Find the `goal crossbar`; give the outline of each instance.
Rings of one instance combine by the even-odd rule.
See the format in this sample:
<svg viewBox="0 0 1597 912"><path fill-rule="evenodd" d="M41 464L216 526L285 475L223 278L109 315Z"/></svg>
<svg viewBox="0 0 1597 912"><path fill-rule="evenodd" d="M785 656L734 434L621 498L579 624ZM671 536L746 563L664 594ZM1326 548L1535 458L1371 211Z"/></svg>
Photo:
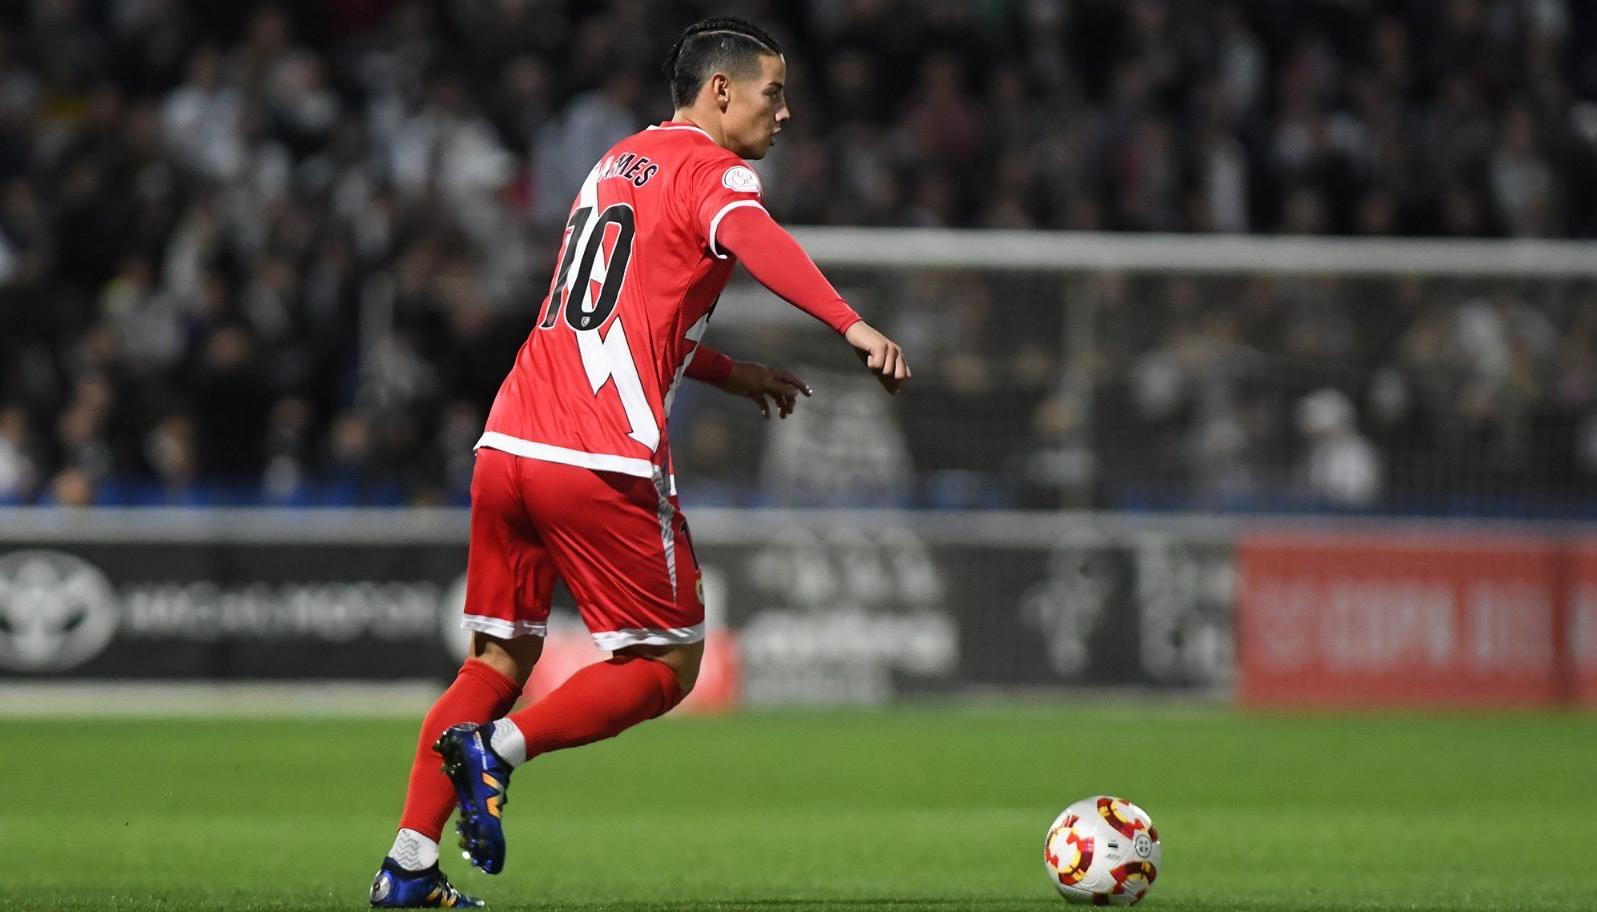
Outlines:
<svg viewBox="0 0 1597 912"><path fill-rule="evenodd" d="M1141 234L991 230L807 227L793 232L815 261L825 266L888 269L962 269L1041 272L1104 270L1161 273L1392 276L1418 275L1493 278L1564 278L1597 277L1597 242L1557 240L1468 240Z"/></svg>

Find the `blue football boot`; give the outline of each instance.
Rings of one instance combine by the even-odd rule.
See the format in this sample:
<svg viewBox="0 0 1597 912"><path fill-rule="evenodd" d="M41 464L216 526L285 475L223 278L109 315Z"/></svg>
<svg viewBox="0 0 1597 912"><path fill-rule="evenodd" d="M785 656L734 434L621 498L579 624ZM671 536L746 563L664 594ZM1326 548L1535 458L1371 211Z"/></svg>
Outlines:
<svg viewBox="0 0 1597 912"><path fill-rule="evenodd" d="M373 907L394 908L479 908L485 905L482 900L460 893L447 879L436 864L424 870L410 871L403 868L391 858L386 857L370 888L370 903Z"/></svg>
<svg viewBox="0 0 1597 912"><path fill-rule="evenodd" d="M470 723L462 723L449 728L434 745L434 750L444 759L443 770L454 786L459 812L457 823L461 847L472 864L489 874L497 874L502 870L505 856L505 842L501 818L507 795L511 766L491 749L487 736L489 728Z"/></svg>

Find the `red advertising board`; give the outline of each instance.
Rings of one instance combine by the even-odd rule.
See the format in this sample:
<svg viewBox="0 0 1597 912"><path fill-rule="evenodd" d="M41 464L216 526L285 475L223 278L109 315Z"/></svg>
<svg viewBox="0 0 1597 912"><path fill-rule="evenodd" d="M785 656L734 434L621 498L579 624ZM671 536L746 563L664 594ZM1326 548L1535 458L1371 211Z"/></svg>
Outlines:
<svg viewBox="0 0 1597 912"><path fill-rule="evenodd" d="M1575 627L1561 600L1572 582L1567 548L1539 536L1364 533L1309 534L1260 532L1246 535L1239 544L1237 616L1239 695L1243 704L1257 706L1316 705L1346 707L1422 705L1485 706L1543 705L1569 697L1568 633ZM1574 561L1590 585L1589 612L1597 615L1597 550ZM1594 673L1589 622L1581 635L1587 649L1584 670L1589 692Z"/></svg>
<svg viewBox="0 0 1597 912"><path fill-rule="evenodd" d="M1572 565L1572 581L1567 598L1567 617L1563 629L1570 697L1586 706L1597 706L1597 539L1584 539L1575 550Z"/></svg>

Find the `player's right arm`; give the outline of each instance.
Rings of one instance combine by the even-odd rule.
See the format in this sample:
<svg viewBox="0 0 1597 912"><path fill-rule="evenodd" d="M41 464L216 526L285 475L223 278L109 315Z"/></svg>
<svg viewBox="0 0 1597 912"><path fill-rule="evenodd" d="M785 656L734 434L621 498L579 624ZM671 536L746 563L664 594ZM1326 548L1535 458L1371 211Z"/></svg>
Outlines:
<svg viewBox="0 0 1597 912"><path fill-rule="evenodd" d="M834 328L856 351L884 389L894 395L912 375L901 347L863 321L839 294L797 242L760 206L741 206L724 213L714 240L715 245L734 254L756 280L774 293Z"/></svg>

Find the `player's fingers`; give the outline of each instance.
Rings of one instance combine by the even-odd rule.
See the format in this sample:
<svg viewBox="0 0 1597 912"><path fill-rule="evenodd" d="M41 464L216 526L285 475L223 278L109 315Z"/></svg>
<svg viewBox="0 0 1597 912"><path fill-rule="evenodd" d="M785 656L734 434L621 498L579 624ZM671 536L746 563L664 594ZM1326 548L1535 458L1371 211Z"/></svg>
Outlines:
<svg viewBox="0 0 1597 912"><path fill-rule="evenodd" d="M771 392L776 395L792 398L797 396L801 392L801 387L785 380L778 376L774 378L770 386Z"/></svg>
<svg viewBox="0 0 1597 912"><path fill-rule="evenodd" d="M812 395L812 391L807 382L795 374L789 371L782 370L777 373L778 378L789 385L802 394L807 396Z"/></svg>
<svg viewBox="0 0 1597 912"><path fill-rule="evenodd" d="M813 391L807 383L795 374L786 370L777 370L775 373L776 377L783 382L788 384L806 396L813 396Z"/></svg>
<svg viewBox="0 0 1597 912"><path fill-rule="evenodd" d="M749 398L753 400L759 408L763 416L768 419L770 415L769 405L764 393L757 392L750 394Z"/></svg>
<svg viewBox="0 0 1597 912"><path fill-rule="evenodd" d="M895 371L895 378L900 381L907 379L910 375L907 361L900 350Z"/></svg>

